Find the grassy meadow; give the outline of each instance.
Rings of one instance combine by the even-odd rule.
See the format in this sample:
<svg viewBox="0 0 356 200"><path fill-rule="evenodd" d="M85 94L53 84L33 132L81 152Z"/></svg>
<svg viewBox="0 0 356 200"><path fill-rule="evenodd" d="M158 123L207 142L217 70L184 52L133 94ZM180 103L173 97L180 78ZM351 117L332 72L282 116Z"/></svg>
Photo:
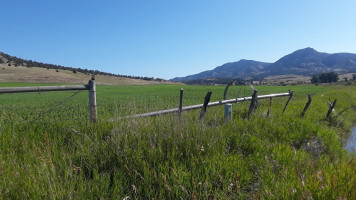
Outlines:
<svg viewBox="0 0 356 200"><path fill-rule="evenodd" d="M306 86L257 86L258 95L285 92L294 89L294 95L285 113L281 114L288 97L274 98L272 105L270 116L266 116L269 100L260 100L258 110L247 118L249 102L233 104L233 119L229 122L224 122L224 106L209 108L203 120L198 119L200 110L184 112L180 121L176 114L147 118L127 119L111 122L107 119L177 107L180 87L184 88L183 106L203 103L206 91L212 91L212 101L222 100L225 86L152 85L148 86L111 86L97 85L98 124L89 124L88 91L83 91L77 94L73 91L14 94L0 94L0 199L123 199L127 197L131 199L356 199L356 160L354 154L349 155L344 148L344 143L356 118L356 85ZM328 109L328 100L336 98L337 102L333 116L350 105L350 108L337 118L330 121L323 121ZM253 91L247 86L230 86L228 98L251 96ZM307 94L312 94L312 102L303 119L300 115L307 101ZM21 83L1 83L0 87L34 85Z"/></svg>

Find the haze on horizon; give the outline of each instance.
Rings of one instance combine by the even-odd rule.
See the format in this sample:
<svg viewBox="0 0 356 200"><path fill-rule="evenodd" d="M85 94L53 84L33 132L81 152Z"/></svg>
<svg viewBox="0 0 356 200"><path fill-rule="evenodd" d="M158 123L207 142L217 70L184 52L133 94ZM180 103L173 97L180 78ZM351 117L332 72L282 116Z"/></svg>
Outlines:
<svg viewBox="0 0 356 200"><path fill-rule="evenodd" d="M356 29L354 19L356 19L356 1L349 0L329 1L314 0L286 1L242 1L228 0L221 2L211 0L187 1L166 1L160 0L146 1L142 0L122 1L96 1L92 0L82 1L48 1L38 0L28 1L12 0L2 2L0 16L2 20L2 31L0 31L0 51L21 58L65 66L92 69L118 74L153 77L166 79L193 74L214 68L225 63L246 59L267 62L274 62L282 56L306 47L311 47L321 52L333 53L344 52L356 53Z"/></svg>

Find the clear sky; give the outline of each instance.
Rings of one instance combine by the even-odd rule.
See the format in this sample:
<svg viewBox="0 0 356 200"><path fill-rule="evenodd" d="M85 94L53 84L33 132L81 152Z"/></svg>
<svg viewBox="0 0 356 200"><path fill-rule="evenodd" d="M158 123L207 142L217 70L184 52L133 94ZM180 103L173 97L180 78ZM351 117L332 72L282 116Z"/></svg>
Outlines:
<svg viewBox="0 0 356 200"><path fill-rule="evenodd" d="M143 76L169 79L178 76L185 76L212 69L225 63L246 59L268 62L273 62L283 56L301 48L312 47L318 51L331 53L344 52L356 53L356 0L206 0L67 0L0 0L0 51L21 58L65 66L92 69L118 74Z"/></svg>

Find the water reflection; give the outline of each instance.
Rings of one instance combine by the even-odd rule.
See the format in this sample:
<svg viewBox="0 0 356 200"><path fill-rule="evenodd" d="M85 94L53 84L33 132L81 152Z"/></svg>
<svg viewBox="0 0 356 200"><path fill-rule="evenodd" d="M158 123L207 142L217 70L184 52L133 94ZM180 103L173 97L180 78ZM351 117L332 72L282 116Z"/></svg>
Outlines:
<svg viewBox="0 0 356 200"><path fill-rule="evenodd" d="M356 155L356 125L354 128L353 126L352 132L349 138L348 139L345 147L350 154L353 151Z"/></svg>

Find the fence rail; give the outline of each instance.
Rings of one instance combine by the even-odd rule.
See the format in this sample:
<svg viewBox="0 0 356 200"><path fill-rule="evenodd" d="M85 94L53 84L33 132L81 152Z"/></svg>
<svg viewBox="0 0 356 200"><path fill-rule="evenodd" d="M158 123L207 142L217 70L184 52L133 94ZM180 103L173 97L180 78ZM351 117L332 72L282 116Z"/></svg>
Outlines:
<svg viewBox="0 0 356 200"><path fill-rule="evenodd" d="M40 92L55 91L59 91L78 90L89 90L89 85L67 85L63 86L41 86L23 87L0 87L0 94L9 93L16 93L35 92Z"/></svg>
<svg viewBox="0 0 356 200"><path fill-rule="evenodd" d="M38 92L59 91L84 90L88 90L89 92L89 103L90 121L94 123L97 121L97 117L96 98L96 87L95 80L89 80L88 84L86 85L74 85L54 86L42 86L22 87L0 87L0 94L13 93L17 93Z"/></svg>
<svg viewBox="0 0 356 200"><path fill-rule="evenodd" d="M152 112L147 113L139 114L123 117L111 119L108 121L115 121L126 118L134 118L141 117L156 116L161 115L178 112L180 108L172 108L174 109L170 109ZM241 98L237 98L226 100L219 101L208 103L207 107L217 106L222 105L229 103L234 103L248 101L252 100L252 97L243 97ZM290 96L290 95L289 91L288 93L282 93L263 95L257 96L258 99L266 99L274 97L279 97ZM181 111L187 111L197 109L201 109L203 106L203 104L197 104L199 105L195 105L182 107Z"/></svg>

